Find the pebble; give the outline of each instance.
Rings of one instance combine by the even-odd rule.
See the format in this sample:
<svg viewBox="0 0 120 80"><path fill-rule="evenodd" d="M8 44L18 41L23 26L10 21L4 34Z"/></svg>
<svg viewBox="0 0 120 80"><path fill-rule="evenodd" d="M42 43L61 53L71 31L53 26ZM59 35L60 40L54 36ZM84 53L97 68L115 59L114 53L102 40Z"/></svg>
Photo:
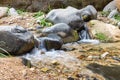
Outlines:
<svg viewBox="0 0 120 80"><path fill-rule="evenodd" d="M100 56L91 56L91 55L87 57L87 60L99 59L100 59Z"/></svg>
<svg viewBox="0 0 120 80"><path fill-rule="evenodd" d="M26 76L27 75L27 71L25 70L23 70L22 73L23 76Z"/></svg>
<svg viewBox="0 0 120 80"><path fill-rule="evenodd" d="M34 68L30 68L30 71L34 71L36 69Z"/></svg>
<svg viewBox="0 0 120 80"><path fill-rule="evenodd" d="M106 58L106 57L109 53L110 52L106 52L101 55L101 59Z"/></svg>

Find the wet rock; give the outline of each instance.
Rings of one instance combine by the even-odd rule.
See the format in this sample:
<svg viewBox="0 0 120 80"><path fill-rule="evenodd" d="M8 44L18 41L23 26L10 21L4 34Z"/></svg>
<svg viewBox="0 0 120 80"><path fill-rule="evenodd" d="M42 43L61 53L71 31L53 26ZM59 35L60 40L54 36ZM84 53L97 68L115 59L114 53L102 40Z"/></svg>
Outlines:
<svg viewBox="0 0 120 80"><path fill-rule="evenodd" d="M1 18L5 16L7 16L8 8L9 7L0 7L0 18Z"/></svg>
<svg viewBox="0 0 120 80"><path fill-rule="evenodd" d="M61 40L59 40L56 36L56 39L51 37L52 38L48 37L42 37L44 38L40 38L40 48L42 49L43 48L47 50L56 49L54 50L58 50L62 47L62 43L63 44Z"/></svg>
<svg viewBox="0 0 120 80"><path fill-rule="evenodd" d="M34 43L35 45L34 40L34 38L32 34L23 28L19 26L0 26L0 47L2 48L11 54L18 55L25 53L29 51L34 48ZM4 51L0 50L1 53L6 53Z"/></svg>
<svg viewBox="0 0 120 80"><path fill-rule="evenodd" d="M109 4L104 7L103 11L107 12L110 11L111 13L111 11L116 9L117 8L116 5L115 1L111 1Z"/></svg>
<svg viewBox="0 0 120 80"><path fill-rule="evenodd" d="M93 21L90 21L88 25L90 26L90 31L94 39L95 38L102 40L100 41L106 41L104 42L110 41L111 42L120 41L120 34L119 36L120 32L120 31L116 26L109 24L96 20L91 20Z"/></svg>
<svg viewBox="0 0 120 80"><path fill-rule="evenodd" d="M10 8L9 11L8 11L10 16L18 16L19 15L15 9L16 8Z"/></svg>
<svg viewBox="0 0 120 80"><path fill-rule="evenodd" d="M60 23L64 23L68 24L71 28L77 30L81 30L82 27L83 29L84 24L84 20L86 22L92 19L96 19L97 15L97 11L96 10L93 6L90 5L80 10L77 9L73 7L70 7L70 6L65 9L54 9L49 12L46 17L46 19L54 23L55 24Z"/></svg>
<svg viewBox="0 0 120 80"><path fill-rule="evenodd" d="M56 24L48 28L43 29L42 33L47 35L46 36L50 35L48 34L56 34L57 35L62 39L63 43L73 42L78 40L79 38L79 37L77 33L78 32L70 28L67 24L63 23L60 23Z"/></svg>

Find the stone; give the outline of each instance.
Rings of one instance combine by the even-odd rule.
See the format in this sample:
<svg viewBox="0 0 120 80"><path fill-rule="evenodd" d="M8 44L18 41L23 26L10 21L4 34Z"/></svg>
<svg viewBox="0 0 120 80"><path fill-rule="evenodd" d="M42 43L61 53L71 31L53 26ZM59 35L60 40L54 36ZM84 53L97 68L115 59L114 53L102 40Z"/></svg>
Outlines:
<svg viewBox="0 0 120 80"><path fill-rule="evenodd" d="M114 18L115 15L119 14L118 10L117 12L117 9L113 10L112 10L108 16L108 18Z"/></svg>
<svg viewBox="0 0 120 80"><path fill-rule="evenodd" d="M60 38L61 36L61 38L63 42L63 43L67 43L77 41L79 38L77 31L74 30L70 28L70 26L64 23L60 23L56 24L50 27L43 29L42 33L47 35L45 36L48 36L48 34L57 34Z"/></svg>
<svg viewBox="0 0 120 80"><path fill-rule="evenodd" d="M89 22L88 25L90 29L90 33L91 33L93 38L98 38L103 40L104 41L108 41L113 42L120 41L120 34L119 36L120 32L120 29L117 27L111 24L105 23L101 21L97 20L93 20Z"/></svg>
<svg viewBox="0 0 120 80"><path fill-rule="evenodd" d="M63 42L62 44L62 40L61 42L60 40L56 38L57 39L46 37L42 37L44 38L39 38L40 42L40 44L39 48L42 50L48 51L54 49L55 50L59 50L62 46Z"/></svg>
<svg viewBox="0 0 120 80"><path fill-rule="evenodd" d="M9 7L0 7L0 18L7 16L8 8Z"/></svg>
<svg viewBox="0 0 120 80"><path fill-rule="evenodd" d="M50 10L51 9L59 8L62 7L73 6L73 7L81 9L82 8L86 6L92 4L90 5L96 6L94 7L98 10L102 10L104 7L105 6L111 1L113 0L88 0L90 1L86 0L75 0L77 1L71 0L1 0L0 2L0 6L10 6L15 8L24 9L30 11L40 11L38 10L46 11L46 12ZM100 5L101 4L103 5Z"/></svg>
<svg viewBox="0 0 120 80"><path fill-rule="evenodd" d="M22 27L18 26L0 26L0 47L12 55L20 55L28 52L32 50L34 47L35 42L34 41L34 36L29 32ZM2 50L0 50L1 53L6 53Z"/></svg>
<svg viewBox="0 0 120 80"><path fill-rule="evenodd" d="M101 59L105 59L106 57L109 53L110 52L106 52L101 55Z"/></svg>
<svg viewBox="0 0 120 80"><path fill-rule="evenodd" d="M68 24L71 28L75 29L75 30L80 28L84 26L84 21L87 22L92 19L96 19L97 17L97 12L95 8L91 5L88 5L88 6L82 9L80 9L80 10L70 6L64 9L54 9L49 12L46 16L46 20L53 22L55 24L60 23L64 23Z"/></svg>
<svg viewBox="0 0 120 80"><path fill-rule="evenodd" d="M111 1L109 4L104 7L103 11L106 12L110 11L111 13L111 11L116 9L117 8L116 5L115 1Z"/></svg>
<svg viewBox="0 0 120 80"><path fill-rule="evenodd" d="M10 16L18 16L19 15L17 11L16 12L15 8L10 8L9 11L8 11Z"/></svg>

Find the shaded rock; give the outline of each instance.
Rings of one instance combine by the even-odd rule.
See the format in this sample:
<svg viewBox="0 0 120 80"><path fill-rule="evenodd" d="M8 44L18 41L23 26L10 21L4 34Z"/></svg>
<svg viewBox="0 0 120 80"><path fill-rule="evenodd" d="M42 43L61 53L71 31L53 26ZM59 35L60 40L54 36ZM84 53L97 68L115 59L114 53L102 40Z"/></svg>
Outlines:
<svg viewBox="0 0 120 80"><path fill-rule="evenodd" d="M75 0L77 1L71 0L1 0L0 3L1 6L11 6L15 8L19 8L31 11L40 11L38 10L48 11L50 8L52 8L50 9L63 7L72 6L76 8L82 8L88 5L91 5L89 4L96 6L94 7L98 9L96 10L102 10L104 7L106 5L111 1L113 0L98 0L100 1L96 0L89 0L91 1L85 0ZM101 4L103 5L100 5Z"/></svg>
<svg viewBox="0 0 120 80"><path fill-rule="evenodd" d="M47 35L45 36L48 36L48 34L56 34L61 37L61 38L63 42L64 43L73 42L78 40L79 38L78 34L76 33L78 32L70 28L67 24L63 23L58 23L60 24L56 24L50 27L43 29L42 33Z"/></svg>
<svg viewBox="0 0 120 80"><path fill-rule="evenodd" d="M83 28L84 24L84 20L86 22L92 19L96 19L97 17L97 12L95 8L92 6L90 5L80 10L77 9L73 7L70 7L70 6L65 9L54 9L49 12L46 17L47 20L53 22L54 24L61 23L65 23L69 25L70 25L70 27L76 30L81 30L79 29Z"/></svg>
<svg viewBox="0 0 120 80"><path fill-rule="evenodd" d="M5 16L7 16L8 8L9 7L0 7L0 18L1 18Z"/></svg>
<svg viewBox="0 0 120 80"><path fill-rule="evenodd" d="M103 11L107 12L110 11L111 11L117 8L116 5L115 1L111 1L109 4L104 7Z"/></svg>
<svg viewBox="0 0 120 80"><path fill-rule="evenodd" d="M96 20L91 20L93 21L90 21L88 25L90 26L90 31L93 37L93 38L97 38L103 41L109 41L113 42L116 41L120 41L120 37L119 33L120 35L120 30L118 29L119 28L113 25L109 24Z"/></svg>
<svg viewBox="0 0 120 80"><path fill-rule="evenodd" d="M11 54L18 55L25 53L29 51L34 48L34 39L33 35L29 32L27 31L23 28L19 26L0 26L0 47L2 48ZM6 53L4 51L0 50L1 53Z"/></svg>

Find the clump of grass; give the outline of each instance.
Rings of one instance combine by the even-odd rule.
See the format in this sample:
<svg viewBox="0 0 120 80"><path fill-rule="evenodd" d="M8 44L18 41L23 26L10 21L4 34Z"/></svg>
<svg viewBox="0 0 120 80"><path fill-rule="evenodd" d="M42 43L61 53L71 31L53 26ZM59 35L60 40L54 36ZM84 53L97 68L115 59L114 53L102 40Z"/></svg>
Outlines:
<svg viewBox="0 0 120 80"><path fill-rule="evenodd" d="M18 14L20 14L20 15L25 13L25 10L21 9L17 9Z"/></svg>
<svg viewBox="0 0 120 80"><path fill-rule="evenodd" d="M40 11L36 13L32 16L36 18L37 18L45 14L46 13Z"/></svg>
<svg viewBox="0 0 120 80"><path fill-rule="evenodd" d="M52 23L51 23L44 19L41 19L40 21L40 25L43 26L47 27L52 26Z"/></svg>
<svg viewBox="0 0 120 80"><path fill-rule="evenodd" d="M106 17L111 13L108 11L103 11L99 13L101 14L101 15L105 17Z"/></svg>
<svg viewBox="0 0 120 80"><path fill-rule="evenodd" d="M97 39L102 40L100 41L107 42L111 40L103 33L96 33L95 35Z"/></svg>
<svg viewBox="0 0 120 80"><path fill-rule="evenodd" d="M117 14L113 17L117 20L120 21L120 15L118 14Z"/></svg>
<svg viewBox="0 0 120 80"><path fill-rule="evenodd" d="M47 27L52 26L52 23L46 20L45 17L45 13L40 11L36 13L32 16L35 17L37 19L37 23L38 21L40 25L44 27Z"/></svg>
<svg viewBox="0 0 120 80"><path fill-rule="evenodd" d="M0 56L2 59L3 57L11 57L10 53L5 50L6 49L0 48L0 51L2 51L3 53L0 53ZM4 54L5 53L5 54Z"/></svg>

